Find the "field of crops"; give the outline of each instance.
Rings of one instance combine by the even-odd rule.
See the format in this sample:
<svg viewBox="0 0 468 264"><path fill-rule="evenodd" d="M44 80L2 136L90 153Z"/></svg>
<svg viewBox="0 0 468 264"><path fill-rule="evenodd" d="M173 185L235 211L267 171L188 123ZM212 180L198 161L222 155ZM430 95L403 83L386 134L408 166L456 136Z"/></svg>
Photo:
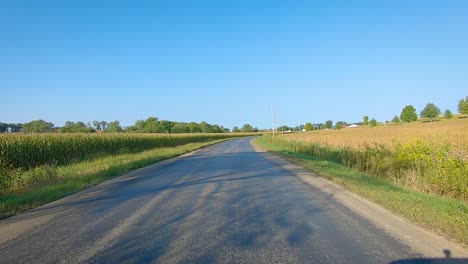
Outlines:
<svg viewBox="0 0 468 264"><path fill-rule="evenodd" d="M338 162L376 177L380 177L388 179L399 185L426 192L468 201L468 119L445 120L429 123L420 123L382 126L373 128L368 127L348 128L337 130L329 130L290 134L278 136L274 140L275 144L283 146L291 150Z"/></svg>
<svg viewBox="0 0 468 264"><path fill-rule="evenodd" d="M12 179L17 175L27 170L40 167L63 165L108 155L113 155L127 153L135 153L150 149L165 147L173 147L190 143L201 142L237 136L242 136L245 134L128 134L0 134L0 190L7 188L12 184Z"/></svg>

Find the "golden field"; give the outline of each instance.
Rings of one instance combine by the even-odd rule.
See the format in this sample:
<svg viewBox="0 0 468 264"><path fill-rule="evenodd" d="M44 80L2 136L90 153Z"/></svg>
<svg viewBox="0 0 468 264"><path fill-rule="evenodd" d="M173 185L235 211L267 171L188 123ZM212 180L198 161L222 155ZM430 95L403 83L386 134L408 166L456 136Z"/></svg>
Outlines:
<svg viewBox="0 0 468 264"><path fill-rule="evenodd" d="M468 151L468 118L462 118L460 119L446 120L424 123L404 123L396 125L392 124L388 124L384 126L378 126L373 128L364 126L353 128L346 128L338 130L322 130L305 133L300 133L283 135L285 138L340 147L364 148L370 144L381 144L391 146L400 143L413 142L417 140L427 140L449 144L453 146L457 146ZM465 152L464 158L467 159L468 152Z"/></svg>
<svg viewBox="0 0 468 264"><path fill-rule="evenodd" d="M274 138L274 143L295 151L312 155L323 159L335 161L377 177L388 179L396 184L425 192L468 201L468 118L463 118L449 120L442 120L428 123L388 124L386 126L346 128L339 130L325 130L281 135Z"/></svg>

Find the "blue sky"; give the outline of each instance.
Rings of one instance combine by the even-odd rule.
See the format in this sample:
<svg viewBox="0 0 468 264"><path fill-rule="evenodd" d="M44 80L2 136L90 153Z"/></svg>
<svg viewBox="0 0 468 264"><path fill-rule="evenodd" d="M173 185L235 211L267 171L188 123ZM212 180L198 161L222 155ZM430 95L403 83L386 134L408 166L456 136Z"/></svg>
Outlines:
<svg viewBox="0 0 468 264"><path fill-rule="evenodd" d="M441 108L456 111L457 102L468 93L468 1L413 1L97 1L1 1L0 6L0 86L2 98L1 122L24 122L41 118L61 126L65 121L120 120L125 126L149 116L178 121L205 121L231 127L249 123L264 129L270 126L270 103L274 102L277 124L295 125L309 121L316 123L328 120L360 121L365 114L382 121L389 120L406 105L413 104L419 112L427 102L433 102Z"/></svg>

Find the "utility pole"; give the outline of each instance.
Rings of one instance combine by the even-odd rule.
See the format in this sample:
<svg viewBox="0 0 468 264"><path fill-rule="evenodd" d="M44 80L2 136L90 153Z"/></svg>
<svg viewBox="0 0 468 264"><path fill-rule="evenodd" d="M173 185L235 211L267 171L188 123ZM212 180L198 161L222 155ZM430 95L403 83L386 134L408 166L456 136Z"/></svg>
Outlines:
<svg viewBox="0 0 468 264"><path fill-rule="evenodd" d="M272 133L273 139L275 135L274 120L274 114L273 107L273 103L271 103L271 107L272 123Z"/></svg>

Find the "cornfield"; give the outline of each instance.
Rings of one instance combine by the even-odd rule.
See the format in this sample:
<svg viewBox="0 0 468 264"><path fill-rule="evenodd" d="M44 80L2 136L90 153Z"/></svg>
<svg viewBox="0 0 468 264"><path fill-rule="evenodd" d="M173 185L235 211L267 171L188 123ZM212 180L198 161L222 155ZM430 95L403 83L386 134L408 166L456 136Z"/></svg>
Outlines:
<svg viewBox="0 0 468 264"><path fill-rule="evenodd" d="M374 128L364 127L338 130L316 131L308 133L287 134L271 139L276 144L290 150L337 162L370 175L387 179L398 185L415 189L420 191L458 199L468 201L468 118L430 123L405 124L396 126L378 127Z"/></svg>
<svg viewBox="0 0 468 264"><path fill-rule="evenodd" d="M13 171L18 170L27 170L44 165L63 165L105 155L112 155L126 153L133 153L155 148L166 147L173 147L189 143L200 142L237 136L241 136L244 134L186 134L182 135L158 134L16 134L10 135L4 134L0 136L0 178Z"/></svg>

